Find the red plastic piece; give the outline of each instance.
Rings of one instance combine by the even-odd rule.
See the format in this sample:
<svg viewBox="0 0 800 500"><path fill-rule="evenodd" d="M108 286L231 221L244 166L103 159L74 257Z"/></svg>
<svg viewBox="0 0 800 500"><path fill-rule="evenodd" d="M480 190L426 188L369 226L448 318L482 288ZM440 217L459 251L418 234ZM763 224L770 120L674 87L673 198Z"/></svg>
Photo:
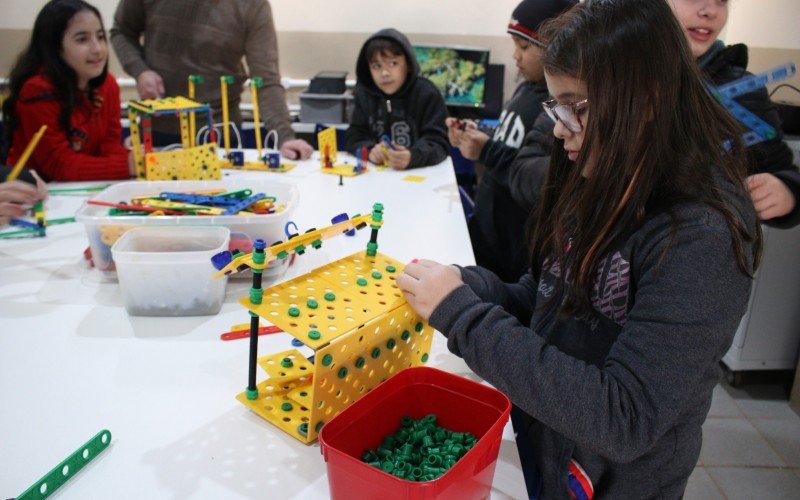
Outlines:
<svg viewBox="0 0 800 500"><path fill-rule="evenodd" d="M220 335L221 340L225 341L241 339L248 338L250 334L250 329L244 329L242 330L236 330L224 333ZM283 330L276 326L268 326L264 327L259 327L258 332L259 336L270 334L283 332Z"/></svg>
<svg viewBox="0 0 800 500"><path fill-rule="evenodd" d="M430 367L411 367L400 372L375 388L323 426L319 435L322 453L327 465L329 487L332 499L443 499L447 500L482 499L489 497L504 426L508 420L511 404L504 394L491 387ZM420 483L401 479L362 462L360 458L366 448L376 449L384 437L398 431L401 416L408 415L417 420L428 414L437 415L437 425L456 432L469 432L479 439L476 445L442 476L434 480Z"/></svg>
<svg viewBox="0 0 800 500"><path fill-rule="evenodd" d="M158 212L162 212L166 215L185 215L186 211L178 211L146 206L107 202L96 200L89 200L85 203L92 205L104 206L135 211Z"/></svg>

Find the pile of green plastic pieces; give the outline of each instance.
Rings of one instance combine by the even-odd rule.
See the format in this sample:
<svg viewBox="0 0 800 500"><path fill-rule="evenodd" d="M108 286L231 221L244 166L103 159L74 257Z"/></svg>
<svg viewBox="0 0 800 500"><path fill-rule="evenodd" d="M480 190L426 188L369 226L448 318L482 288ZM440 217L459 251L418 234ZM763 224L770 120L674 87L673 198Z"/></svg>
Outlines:
<svg viewBox="0 0 800 500"><path fill-rule="evenodd" d="M454 465L470 449L479 441L471 434L450 431L437 425L437 416L432 413L420 419L416 420L408 416L403 416L400 421L401 428L395 433L384 438L381 444L375 450L367 449L361 457L363 462L403 479L420 482L434 480L441 476Z"/></svg>

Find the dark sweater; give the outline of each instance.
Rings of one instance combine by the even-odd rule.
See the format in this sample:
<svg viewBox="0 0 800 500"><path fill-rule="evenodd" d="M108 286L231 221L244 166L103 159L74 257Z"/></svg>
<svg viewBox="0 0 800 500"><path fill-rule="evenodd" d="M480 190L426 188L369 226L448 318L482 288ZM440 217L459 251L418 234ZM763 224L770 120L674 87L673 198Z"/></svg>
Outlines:
<svg viewBox="0 0 800 500"><path fill-rule="evenodd" d="M793 194L795 199L795 209L785 216L764 221L770 225L781 228L793 227L800 224L800 173L797 166L793 165L793 153L784 141L780 118L777 109L770 99L766 89L762 87L754 92L742 95L734 99L738 103L773 127L777 133L775 138L752 145L748 150L752 158L751 173L771 173L781 180ZM748 47L742 43L726 47L721 41L717 41L698 61L701 69L716 87L752 74L746 71L748 63Z"/></svg>
<svg viewBox="0 0 800 500"><path fill-rule="evenodd" d="M475 267L461 269L465 284L448 295L432 314L430 324L448 337L449 350L464 359L474 372L505 393L523 411L531 446L536 450L538 466L544 477L542 498L568 498L568 461L573 457L591 478L597 498L679 498L697 462L702 442L701 427L711 404L712 392L720 377L719 361L728 349L747 304L751 281L740 269L733 253L729 230L722 216L706 205L685 204L674 207L679 222L675 228L669 215L654 215L600 263L592 296L593 310L578 317L559 314L560 297L556 284L561 271L557 263L544 266L538 283L530 273L514 284L505 284L487 270ZM728 193L728 203L752 232L757 220L746 193Z"/></svg>
<svg viewBox="0 0 800 500"><path fill-rule="evenodd" d="M434 165L443 161L448 155L448 140L445 122L447 113L443 98L434 85L426 78L418 76L419 66L410 43L406 37L395 29L385 29L374 34L363 45L358 57L356 67L357 81L346 146L347 151L355 155L362 146L370 149L378 143L383 135L387 135L400 145L408 148L411 153L409 168ZM403 47L410 72L400 90L391 95L384 94L377 86L372 78L365 52L366 45L375 38L385 38L395 41Z"/></svg>
<svg viewBox="0 0 800 500"><path fill-rule="evenodd" d="M518 161L517 157L531 145L527 142L537 120L545 128L544 135L548 135L553 123L543 112L542 104L548 97L546 85L527 82L519 86L503 113L496 138L503 137L506 142L494 140L487 142L481 152L480 160L487 166L477 189L473 216L469 223L470 236L477 264L489 269L506 281L514 282L529 269L528 259L529 251L525 234L525 226L531 212L532 204L520 202L520 189L533 198L539 189L528 189L532 180L511 179L511 167ZM543 163L543 168L534 168L546 173L548 158ZM528 169L516 169L516 174L524 170L524 176L533 171Z"/></svg>

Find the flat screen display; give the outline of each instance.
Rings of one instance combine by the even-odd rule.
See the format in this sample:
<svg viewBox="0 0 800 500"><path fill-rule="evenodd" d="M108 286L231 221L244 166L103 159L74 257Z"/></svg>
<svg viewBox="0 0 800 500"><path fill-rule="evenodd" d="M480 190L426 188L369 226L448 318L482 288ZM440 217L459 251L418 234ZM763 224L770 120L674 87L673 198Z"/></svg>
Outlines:
<svg viewBox="0 0 800 500"><path fill-rule="evenodd" d="M420 66L420 74L430 80L441 92L447 105L475 107L480 107L483 103L486 81L486 69L489 62L489 49L476 48L457 46L433 45L421 45L413 45L414 52Z"/></svg>

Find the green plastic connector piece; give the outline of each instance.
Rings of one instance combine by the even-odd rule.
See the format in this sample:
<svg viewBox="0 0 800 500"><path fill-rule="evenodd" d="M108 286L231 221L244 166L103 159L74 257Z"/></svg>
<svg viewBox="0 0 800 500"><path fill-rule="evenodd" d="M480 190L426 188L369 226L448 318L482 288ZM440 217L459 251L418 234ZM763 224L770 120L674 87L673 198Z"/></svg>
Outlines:
<svg viewBox="0 0 800 500"><path fill-rule="evenodd" d="M367 244L367 250L366 252L368 256L376 256L378 247L377 243L369 242Z"/></svg>
<svg viewBox="0 0 800 500"><path fill-rule="evenodd" d="M294 252L298 254L302 254L306 250L306 246L305 246L301 244L294 248Z"/></svg>
<svg viewBox="0 0 800 500"><path fill-rule="evenodd" d="M231 75L224 75L220 77L220 79L221 81L229 85L234 83L234 77Z"/></svg>
<svg viewBox="0 0 800 500"><path fill-rule="evenodd" d="M387 349L392 350L396 346L396 342L395 339L389 339L386 344Z"/></svg>
<svg viewBox="0 0 800 500"><path fill-rule="evenodd" d="M366 286L368 283L366 279L362 278L358 278L356 283L360 286Z"/></svg>
<svg viewBox="0 0 800 500"><path fill-rule="evenodd" d="M316 300L312 299L308 299L306 304L308 308L313 309L317 309L319 304L318 303Z"/></svg>
<svg viewBox="0 0 800 500"><path fill-rule="evenodd" d="M251 77L250 80L250 85L253 87L257 88L261 88L263 85L263 79L260 77Z"/></svg>
<svg viewBox="0 0 800 500"><path fill-rule="evenodd" d="M419 333L420 332L423 330L424 326L425 325L421 322L418 322L415 326L415 331Z"/></svg>
<svg viewBox="0 0 800 500"><path fill-rule="evenodd" d="M380 279L382 278L382 274L378 271L373 271L371 275L374 279Z"/></svg>
<svg viewBox="0 0 800 500"><path fill-rule="evenodd" d="M424 364L429 358L429 357L428 353L425 353L421 356L421 360Z"/></svg>
<svg viewBox="0 0 800 500"><path fill-rule="evenodd" d="M300 311L299 308L295 307L290 307L288 310L288 312L289 316L293 317L297 317L300 315Z"/></svg>
<svg viewBox="0 0 800 500"><path fill-rule="evenodd" d="M377 348L377 347L373 349L371 353L371 357L374 359L376 359L380 357L381 352L380 348Z"/></svg>
<svg viewBox="0 0 800 500"><path fill-rule="evenodd" d="M321 248L322 244L322 240L318 239L311 242L311 244L312 248L317 249Z"/></svg>
<svg viewBox="0 0 800 500"><path fill-rule="evenodd" d="M330 366L333 360L333 356L330 354L325 354L323 357L321 362L323 366Z"/></svg>
<svg viewBox="0 0 800 500"><path fill-rule="evenodd" d="M104 429L99 432L82 446L21 494L17 498L21 500L44 499L51 495L70 478L75 475L88 463L108 447L111 441L112 436L110 431Z"/></svg>
<svg viewBox="0 0 800 500"><path fill-rule="evenodd" d="M288 257L289 257L289 255L288 251L284 250L280 252L275 256L279 259L282 260Z"/></svg>
<svg viewBox="0 0 800 500"><path fill-rule="evenodd" d="M261 304L263 297L263 288L252 288L251 286L249 295L251 304Z"/></svg>
<svg viewBox="0 0 800 500"><path fill-rule="evenodd" d="M320 431L324 424L325 423L321 421L317 423L315 427L315 432L317 432L318 433Z"/></svg>
<svg viewBox="0 0 800 500"><path fill-rule="evenodd" d="M258 389L252 389L246 388L245 391L246 396L248 400L256 400L258 397L258 393L259 395Z"/></svg>
<svg viewBox="0 0 800 500"><path fill-rule="evenodd" d="M315 330L310 330L308 333L308 337L312 340L319 340L321 337L321 335L319 331Z"/></svg>
<svg viewBox="0 0 800 500"><path fill-rule="evenodd" d="M392 273L396 272L396 267L391 265L387 265L385 269L388 273Z"/></svg>
<svg viewBox="0 0 800 500"><path fill-rule="evenodd" d="M408 330L404 330L401 335L401 339L407 342L410 337L410 333Z"/></svg>
<svg viewBox="0 0 800 500"><path fill-rule="evenodd" d="M285 402L281 404L281 408L282 410L287 412L292 410L294 408L293 407L292 403L288 402Z"/></svg>
<svg viewBox="0 0 800 500"><path fill-rule="evenodd" d="M366 361L364 357L358 357L355 362L355 367L359 369L363 367L365 365Z"/></svg>
<svg viewBox="0 0 800 500"><path fill-rule="evenodd" d="M191 75L190 74L189 79L192 83L198 84L196 83L204 83L204 77L200 75Z"/></svg>
<svg viewBox="0 0 800 500"><path fill-rule="evenodd" d="M308 423L304 422L297 427L298 434L299 434L304 437L307 437L308 433Z"/></svg>
<svg viewBox="0 0 800 500"><path fill-rule="evenodd" d="M324 299L327 301L334 301L336 298L335 294L331 292L327 292L326 294L325 292Z"/></svg>
<svg viewBox="0 0 800 500"><path fill-rule="evenodd" d="M285 368L291 368L293 365L293 363L291 359L287 357L281 360L281 366Z"/></svg>
<svg viewBox="0 0 800 500"><path fill-rule="evenodd" d="M348 372L347 368L342 366L338 372L338 376L340 379L344 379L347 376Z"/></svg>

